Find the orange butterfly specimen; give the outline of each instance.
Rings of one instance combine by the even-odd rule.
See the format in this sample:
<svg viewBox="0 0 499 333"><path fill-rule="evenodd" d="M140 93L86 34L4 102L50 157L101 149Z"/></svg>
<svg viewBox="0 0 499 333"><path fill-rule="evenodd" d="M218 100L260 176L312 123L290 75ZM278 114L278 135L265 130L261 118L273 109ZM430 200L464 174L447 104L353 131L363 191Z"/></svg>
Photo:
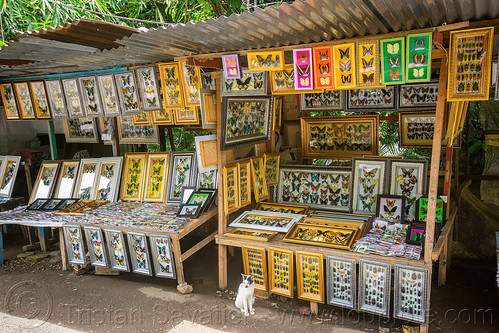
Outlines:
<svg viewBox="0 0 499 333"><path fill-rule="evenodd" d="M400 80L400 68L396 69L398 70L393 71L390 69L388 69L389 75L390 80Z"/></svg>

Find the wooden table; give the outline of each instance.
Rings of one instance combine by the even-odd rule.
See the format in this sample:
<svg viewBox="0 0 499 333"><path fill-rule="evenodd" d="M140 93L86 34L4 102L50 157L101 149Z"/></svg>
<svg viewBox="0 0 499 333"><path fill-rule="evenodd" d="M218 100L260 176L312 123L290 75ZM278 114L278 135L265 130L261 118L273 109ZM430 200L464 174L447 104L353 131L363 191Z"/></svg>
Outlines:
<svg viewBox="0 0 499 333"><path fill-rule="evenodd" d="M3 203L0 203L0 212L7 211L12 209L24 203L24 198L22 197L15 197L17 198L13 198L7 202ZM3 233L6 232L6 225L2 225L4 227L0 228L0 265L3 264Z"/></svg>

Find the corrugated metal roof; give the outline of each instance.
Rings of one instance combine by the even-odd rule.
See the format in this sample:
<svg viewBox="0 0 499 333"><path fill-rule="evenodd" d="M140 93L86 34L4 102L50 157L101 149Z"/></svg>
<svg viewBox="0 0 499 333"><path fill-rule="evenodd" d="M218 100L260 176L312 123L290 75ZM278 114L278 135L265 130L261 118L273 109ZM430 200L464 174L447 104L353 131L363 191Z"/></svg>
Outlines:
<svg viewBox="0 0 499 333"><path fill-rule="evenodd" d="M270 7L236 15L192 23L171 25L155 29L144 29L139 32L129 28L90 20L77 20L62 27L31 33L19 34L18 39L0 52L0 77L43 73L48 74L105 69L117 66L130 66L171 60L175 57L211 53L284 46L332 40L431 27L470 20L475 21L499 18L499 0L413 0L409 1L391 0L298 0L291 4L285 3L278 7Z"/></svg>

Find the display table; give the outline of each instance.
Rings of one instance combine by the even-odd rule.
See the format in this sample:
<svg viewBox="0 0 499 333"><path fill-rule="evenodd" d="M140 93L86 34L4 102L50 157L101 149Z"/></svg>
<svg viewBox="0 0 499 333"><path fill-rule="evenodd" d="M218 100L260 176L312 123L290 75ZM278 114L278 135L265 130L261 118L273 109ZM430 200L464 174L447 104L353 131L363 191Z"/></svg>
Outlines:
<svg viewBox="0 0 499 333"><path fill-rule="evenodd" d="M12 198L9 200L4 200L0 201L0 212L2 212L10 210L24 203L24 198L22 197L14 197L16 198ZM6 230L5 227L1 227L3 228L0 228L0 264L3 264L3 233L7 231Z"/></svg>

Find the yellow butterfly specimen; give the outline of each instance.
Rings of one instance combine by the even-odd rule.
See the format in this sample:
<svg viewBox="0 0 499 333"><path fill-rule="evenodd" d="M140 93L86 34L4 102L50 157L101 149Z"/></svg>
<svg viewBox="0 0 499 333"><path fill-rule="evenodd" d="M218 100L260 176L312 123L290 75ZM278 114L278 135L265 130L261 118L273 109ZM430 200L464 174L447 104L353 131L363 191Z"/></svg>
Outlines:
<svg viewBox="0 0 499 333"><path fill-rule="evenodd" d="M393 54L398 54L400 49L400 45L399 43L395 43L393 44L387 43L387 49L388 53Z"/></svg>
<svg viewBox="0 0 499 333"><path fill-rule="evenodd" d="M321 85L329 85L330 83L330 77L321 77L320 80Z"/></svg>
<svg viewBox="0 0 499 333"><path fill-rule="evenodd" d="M301 86L308 86L310 82L310 78L308 77L304 78L302 77L301 76L300 81Z"/></svg>
<svg viewBox="0 0 499 333"><path fill-rule="evenodd" d="M414 68L413 71L413 76L417 78L422 77L426 74L425 73L424 68L419 68L421 69Z"/></svg>

